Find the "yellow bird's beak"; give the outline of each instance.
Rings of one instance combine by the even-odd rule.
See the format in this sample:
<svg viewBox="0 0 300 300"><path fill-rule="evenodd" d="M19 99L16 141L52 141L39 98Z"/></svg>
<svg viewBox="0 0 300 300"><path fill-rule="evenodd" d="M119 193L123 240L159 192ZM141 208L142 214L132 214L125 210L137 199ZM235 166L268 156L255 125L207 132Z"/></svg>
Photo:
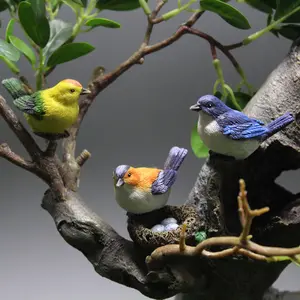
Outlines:
<svg viewBox="0 0 300 300"><path fill-rule="evenodd" d="M88 89L84 88L82 88L82 90L80 94L81 95L89 94L92 92Z"/></svg>

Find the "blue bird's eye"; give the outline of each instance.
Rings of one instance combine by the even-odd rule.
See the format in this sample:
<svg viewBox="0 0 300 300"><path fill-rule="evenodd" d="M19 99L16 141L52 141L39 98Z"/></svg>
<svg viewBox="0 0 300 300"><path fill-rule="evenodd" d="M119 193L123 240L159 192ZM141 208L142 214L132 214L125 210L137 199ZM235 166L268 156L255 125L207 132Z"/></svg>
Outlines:
<svg viewBox="0 0 300 300"><path fill-rule="evenodd" d="M207 107L209 108L213 107L213 103L209 102L208 104L207 102Z"/></svg>

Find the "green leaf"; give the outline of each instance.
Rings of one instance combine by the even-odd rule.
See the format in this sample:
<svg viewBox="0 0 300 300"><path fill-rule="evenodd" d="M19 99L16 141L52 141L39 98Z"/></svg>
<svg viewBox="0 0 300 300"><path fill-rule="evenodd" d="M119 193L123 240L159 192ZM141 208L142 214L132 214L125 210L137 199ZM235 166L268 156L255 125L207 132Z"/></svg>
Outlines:
<svg viewBox="0 0 300 300"><path fill-rule="evenodd" d="M57 0L50 0L51 5L52 9L52 12L54 12L58 7L59 6L61 5L61 1Z"/></svg>
<svg viewBox="0 0 300 300"><path fill-rule="evenodd" d="M11 19L8 24L6 28L5 38L8 43L9 41L9 36L13 34L14 27L15 21L15 19Z"/></svg>
<svg viewBox="0 0 300 300"><path fill-rule="evenodd" d="M62 46L55 51L53 53L49 58L48 63L47 61L47 66L50 67L70 61L85 55L93 51L95 48L91 45L87 43L73 43L69 44L66 44Z"/></svg>
<svg viewBox="0 0 300 300"><path fill-rule="evenodd" d="M271 7L264 3L260 0L237 0L237 2L241 3L245 3L254 8L262 12L267 13L272 13L272 11L273 11Z"/></svg>
<svg viewBox="0 0 300 300"><path fill-rule="evenodd" d="M70 0L77 4L83 7L86 7L87 5L87 0Z"/></svg>
<svg viewBox="0 0 300 300"><path fill-rule="evenodd" d="M50 21L50 36L49 40L47 44L43 50L43 52L45 59L46 59L56 50L60 47L71 37L73 29L73 25L71 24L58 19L57 19Z"/></svg>
<svg viewBox="0 0 300 300"><path fill-rule="evenodd" d="M76 12L79 11L81 7L82 6L76 3L71 0L61 0L64 4L70 7L74 12L74 13L78 13Z"/></svg>
<svg viewBox="0 0 300 300"><path fill-rule="evenodd" d="M222 95L223 96L221 92L219 91L215 91L217 92L213 95L220 99L222 99Z"/></svg>
<svg viewBox="0 0 300 300"><path fill-rule="evenodd" d="M295 40L300 36L300 24L282 24L280 27L280 29L276 29L276 32L280 34L282 36L286 38L294 41Z"/></svg>
<svg viewBox="0 0 300 300"><path fill-rule="evenodd" d="M277 7L277 0L262 0L260 1L273 9L276 9Z"/></svg>
<svg viewBox="0 0 300 300"><path fill-rule="evenodd" d="M43 48L45 47L49 39L50 35L50 28L49 23L46 17L41 17L38 19L32 9L31 4L25 1L22 1L19 5L18 14L20 22L23 28L27 35L31 38L34 43Z"/></svg>
<svg viewBox="0 0 300 300"><path fill-rule="evenodd" d="M237 9L230 5L219 0L201 0L200 5L202 9L210 11L216 13L228 23L233 26L240 29L247 29L251 28L251 27L246 17L240 12Z"/></svg>
<svg viewBox="0 0 300 300"><path fill-rule="evenodd" d="M97 1L97 5L96 7L101 10L107 9L105 10L122 11L127 11L134 10L140 7L139 0L125 0L127 1L121 0L99 0Z"/></svg>
<svg viewBox="0 0 300 300"><path fill-rule="evenodd" d="M289 17L282 22L284 23L300 23L300 11L299 11L297 12L296 12Z"/></svg>
<svg viewBox="0 0 300 300"><path fill-rule="evenodd" d="M244 108L251 99L252 97L249 95L245 93L241 92L234 92L234 97L235 95L236 100L242 109L245 109ZM233 109L237 109L236 108L234 105L230 96L229 95L226 99L226 105Z"/></svg>
<svg viewBox="0 0 300 300"><path fill-rule="evenodd" d="M19 74L20 71L16 64L7 58L1 55L0 54L0 59L6 63L6 64L13 73L18 74Z"/></svg>
<svg viewBox="0 0 300 300"><path fill-rule="evenodd" d="M34 53L32 49L23 41L17 37L12 35L8 37L12 45L25 55L25 56L31 64L33 66L34 66L36 62L36 58Z"/></svg>
<svg viewBox="0 0 300 300"><path fill-rule="evenodd" d="M8 43L4 40L0 39L0 56L7 58L8 60L16 62L17 61L20 59L20 52L12 45Z"/></svg>
<svg viewBox="0 0 300 300"><path fill-rule="evenodd" d="M104 18L94 18L89 20L84 24L87 26L96 27L100 26L110 28L120 28L121 26L121 24L112 20L111 20Z"/></svg>
<svg viewBox="0 0 300 300"><path fill-rule="evenodd" d="M44 0L28 0L31 5L31 7L38 21L39 20L45 18L46 14L45 4Z"/></svg>
<svg viewBox="0 0 300 300"><path fill-rule="evenodd" d="M274 18L274 20L277 20L285 15L286 15L299 6L300 6L300 0L278 0L278 3L276 11Z"/></svg>
<svg viewBox="0 0 300 300"><path fill-rule="evenodd" d="M3 11L4 11L9 8L9 6L7 2L3 0L0 0L0 12Z"/></svg>
<svg viewBox="0 0 300 300"><path fill-rule="evenodd" d="M197 123L193 128L191 134L191 147L196 157L200 158L204 158L208 156L209 149L205 146L199 135L197 131Z"/></svg>

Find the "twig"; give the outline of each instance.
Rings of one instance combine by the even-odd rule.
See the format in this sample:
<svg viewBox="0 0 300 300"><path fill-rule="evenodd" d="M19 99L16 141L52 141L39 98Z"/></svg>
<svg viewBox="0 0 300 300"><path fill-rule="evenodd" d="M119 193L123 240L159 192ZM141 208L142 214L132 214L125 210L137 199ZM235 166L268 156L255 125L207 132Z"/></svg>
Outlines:
<svg viewBox="0 0 300 300"><path fill-rule="evenodd" d="M8 144L5 143L1 143L3 144L0 144L0 157L2 157L6 159L17 166L18 166L26 170L34 173L35 167L34 163L27 161L23 158L17 154L13 152L10 148Z"/></svg>
<svg viewBox="0 0 300 300"><path fill-rule="evenodd" d="M289 248L273 247L263 246L251 241L249 235L253 218L261 215L269 211L268 207L251 211L247 198L247 192L245 188L245 182L241 178L240 183L240 192L238 198L239 211L242 230L240 237L230 236L214 237L206 239L194 247L185 245L183 246L182 238L181 236L179 245L168 245L160 247L153 251L147 259L147 263L150 264L154 261L166 256L175 255L196 256L200 255L211 258L222 258L238 254L248 257L252 259L270 262L271 261L276 261L276 256L284 256L289 257L292 261L294 260L299 261L294 257L300 254L300 247ZM232 247L224 250L214 252L207 250L208 248L215 247Z"/></svg>
<svg viewBox="0 0 300 300"><path fill-rule="evenodd" d="M226 57L230 60L232 64L235 68L239 68L239 65L237 61L234 57L230 52L229 50L235 49L240 47L244 45L239 43L227 46L225 46L219 42L211 36L197 29L188 27L187 26L184 28L187 33L198 36L208 41L211 47L211 50L213 59L217 58L216 52L216 48L223 52Z"/></svg>
<svg viewBox="0 0 300 300"><path fill-rule="evenodd" d="M186 236L186 232L187 224L185 223L183 224L182 225L182 229L180 235L179 247L179 251L182 252L185 250L186 246L185 242Z"/></svg>
<svg viewBox="0 0 300 300"><path fill-rule="evenodd" d="M240 238L240 242L243 243L248 243L248 239L247 238L250 232L251 227L253 218L261 215L269 211L269 208L267 207L257 210L251 210L247 200L247 192L245 188L245 184L244 180L241 179L239 183L240 185L240 192L238 197L238 201L239 211L243 217L242 216L242 220L241 224L243 229Z"/></svg>
<svg viewBox="0 0 300 300"><path fill-rule="evenodd" d="M24 87L30 95L31 94L35 91L34 90L31 86L29 82L25 76L20 76L19 78L24 85Z"/></svg>
<svg viewBox="0 0 300 300"><path fill-rule="evenodd" d="M91 153L87 150L86 149L81 152L81 153L76 159L77 164L81 167L82 167L87 160L91 157Z"/></svg>
<svg viewBox="0 0 300 300"><path fill-rule="evenodd" d="M224 45L224 48L229 51L235 49L239 48L245 45L242 43L244 42L241 42L237 43L228 45Z"/></svg>
<svg viewBox="0 0 300 300"><path fill-rule="evenodd" d="M56 141L52 140L49 140L48 143L47 147L44 153L45 156L52 157L55 155L56 151L58 145Z"/></svg>
<svg viewBox="0 0 300 300"><path fill-rule="evenodd" d="M21 167L34 173L39 177L46 183L47 183L54 192L58 199L63 199L64 195L64 187L63 182L58 170L59 168L56 163L56 159L47 155L54 154L53 151L55 147L52 143L50 144L49 153L43 153L29 132L25 128L19 120L13 111L2 96L0 96L0 114L18 138L21 142L31 157L33 163L31 164L27 162L19 156L14 153L9 151L6 144L2 145L2 154L1 156L7 159L13 163Z"/></svg>
<svg viewBox="0 0 300 300"><path fill-rule="evenodd" d="M0 96L0 114L21 142L31 157L33 161L36 161L42 155L42 151L41 150L35 141L19 120L13 111L6 102L2 96Z"/></svg>
<svg viewBox="0 0 300 300"><path fill-rule="evenodd" d="M153 45L147 45L149 44L154 24L151 22L151 18L156 16L162 7L164 1L158 3L156 8L152 13L149 19L145 35L142 43L139 49L130 57L112 72L102 75L94 79L91 85L91 89L92 93L80 101L80 112L77 121L69 131L70 136L63 141L63 161L65 162L69 161L65 168L69 168L66 172L74 174L73 182L77 181L76 177L78 173L69 169L73 165L76 145L76 138L82 121L91 104L98 94L112 83L126 71L135 65L141 63L145 56L160 50L176 42L185 33L184 27L189 27L195 24L196 21L201 17L202 13L194 13L171 37Z"/></svg>
<svg viewBox="0 0 300 300"><path fill-rule="evenodd" d="M185 32L184 27L189 27L195 24L197 20L201 17L202 13L194 13L190 18L184 25L180 26L178 30L170 37L164 40L153 45L146 46L145 42L150 38L146 35L149 35L149 27L147 30L145 35L144 40L140 48L129 58L113 71L105 75L95 79L93 83L94 85L93 93L81 101L81 107L80 114L78 122L80 124L87 110L96 96L109 85L122 75L126 71L136 64L139 60L145 56L158 51L172 44L178 40Z"/></svg>
<svg viewBox="0 0 300 300"><path fill-rule="evenodd" d="M157 1L157 5L151 16L150 20L148 21L151 22L153 25L156 24L160 23L164 21L164 19L160 17L161 18L156 18L158 14L162 8L166 3L168 1L164 0L159 0L161 1Z"/></svg>

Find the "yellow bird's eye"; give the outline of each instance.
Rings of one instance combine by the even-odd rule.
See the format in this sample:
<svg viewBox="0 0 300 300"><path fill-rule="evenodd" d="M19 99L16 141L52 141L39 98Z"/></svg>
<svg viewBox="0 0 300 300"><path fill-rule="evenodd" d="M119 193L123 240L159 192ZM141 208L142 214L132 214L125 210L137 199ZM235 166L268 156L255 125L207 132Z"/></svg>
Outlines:
<svg viewBox="0 0 300 300"><path fill-rule="evenodd" d="M70 92L73 93L75 92L75 89L71 89Z"/></svg>

